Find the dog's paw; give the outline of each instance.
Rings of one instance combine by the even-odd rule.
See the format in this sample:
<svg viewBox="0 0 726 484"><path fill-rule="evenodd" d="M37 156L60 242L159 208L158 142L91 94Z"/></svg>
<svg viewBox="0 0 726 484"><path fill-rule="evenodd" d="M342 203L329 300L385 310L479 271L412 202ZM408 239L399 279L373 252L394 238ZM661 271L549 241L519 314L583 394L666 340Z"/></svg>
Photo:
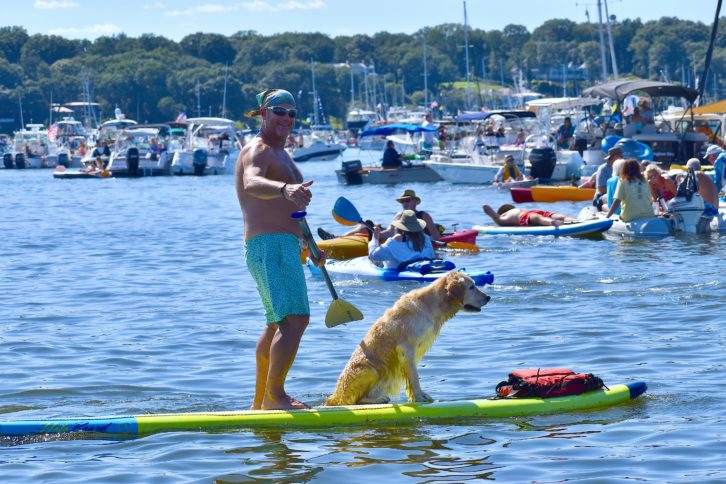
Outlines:
<svg viewBox="0 0 726 484"><path fill-rule="evenodd" d="M415 402L433 402L433 399L426 393L422 391L420 393L415 395Z"/></svg>

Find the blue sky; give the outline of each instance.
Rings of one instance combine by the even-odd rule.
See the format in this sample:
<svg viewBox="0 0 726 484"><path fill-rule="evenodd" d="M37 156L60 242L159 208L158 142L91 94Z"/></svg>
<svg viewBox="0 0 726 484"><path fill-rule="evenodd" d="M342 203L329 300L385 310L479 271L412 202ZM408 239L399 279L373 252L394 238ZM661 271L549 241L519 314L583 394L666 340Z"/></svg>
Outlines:
<svg viewBox="0 0 726 484"><path fill-rule="evenodd" d="M463 22L463 0L172 0L16 0L3 3L1 21L4 26L22 26L30 33L54 34L69 38L83 38L94 39L102 35L126 34L133 37L146 33L153 33L178 41L186 35L195 32L211 32L229 35L241 30L253 30L265 35L288 31L325 33L331 36L374 33L382 31L412 33L423 27L454 22ZM501 29L508 24L523 24L531 31L549 18L565 18L578 22L587 22L587 11L592 22L597 22L597 0L466 0L470 26L485 30ZM640 17L644 21L670 16L712 24L717 0L608 0L609 13L620 19Z"/></svg>

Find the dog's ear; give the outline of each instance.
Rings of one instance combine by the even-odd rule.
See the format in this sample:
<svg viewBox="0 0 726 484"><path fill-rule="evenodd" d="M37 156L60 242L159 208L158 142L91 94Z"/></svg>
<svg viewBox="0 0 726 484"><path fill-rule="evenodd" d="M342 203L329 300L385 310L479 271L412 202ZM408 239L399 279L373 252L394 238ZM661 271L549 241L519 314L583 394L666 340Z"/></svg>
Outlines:
<svg viewBox="0 0 726 484"><path fill-rule="evenodd" d="M468 284L464 275L457 271L453 271L446 275L445 287L447 296L450 300L461 301L463 302Z"/></svg>

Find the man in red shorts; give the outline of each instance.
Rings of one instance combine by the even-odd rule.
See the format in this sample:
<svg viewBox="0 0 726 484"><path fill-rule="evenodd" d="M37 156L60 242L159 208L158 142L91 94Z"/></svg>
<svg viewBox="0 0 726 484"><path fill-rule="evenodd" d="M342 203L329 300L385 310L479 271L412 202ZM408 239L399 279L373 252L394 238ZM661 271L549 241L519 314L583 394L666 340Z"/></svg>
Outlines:
<svg viewBox="0 0 726 484"><path fill-rule="evenodd" d="M495 221L497 225L504 226L559 226L565 223L576 223L577 219L560 213L538 210L525 210L517 208L510 204L504 204L495 212L489 205L484 204L482 208L485 213Z"/></svg>

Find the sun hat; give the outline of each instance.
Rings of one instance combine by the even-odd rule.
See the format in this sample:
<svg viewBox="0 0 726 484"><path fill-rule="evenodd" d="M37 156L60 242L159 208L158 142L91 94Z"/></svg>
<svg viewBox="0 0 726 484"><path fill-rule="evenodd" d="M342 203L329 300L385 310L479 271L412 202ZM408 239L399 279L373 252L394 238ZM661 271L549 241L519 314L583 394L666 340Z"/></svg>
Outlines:
<svg viewBox="0 0 726 484"><path fill-rule="evenodd" d="M505 162L508 161L514 161L514 159L512 155L511 154L507 154L505 158Z"/></svg>
<svg viewBox="0 0 726 484"><path fill-rule="evenodd" d="M391 222L391 225L401 230L408 232L419 232L423 230L426 226L426 222L417 218L416 213L412 210L404 210L401 214L400 218Z"/></svg>
<svg viewBox="0 0 726 484"><path fill-rule="evenodd" d="M417 202L415 203L417 204L421 203L421 199L417 196L414 190L410 189L406 189L397 199L396 197L396 201L401 202L402 202L409 199L413 199Z"/></svg>
<svg viewBox="0 0 726 484"><path fill-rule="evenodd" d="M707 157L714 154L719 154L723 151L719 146L711 144L708 148L707 148L705 156Z"/></svg>

